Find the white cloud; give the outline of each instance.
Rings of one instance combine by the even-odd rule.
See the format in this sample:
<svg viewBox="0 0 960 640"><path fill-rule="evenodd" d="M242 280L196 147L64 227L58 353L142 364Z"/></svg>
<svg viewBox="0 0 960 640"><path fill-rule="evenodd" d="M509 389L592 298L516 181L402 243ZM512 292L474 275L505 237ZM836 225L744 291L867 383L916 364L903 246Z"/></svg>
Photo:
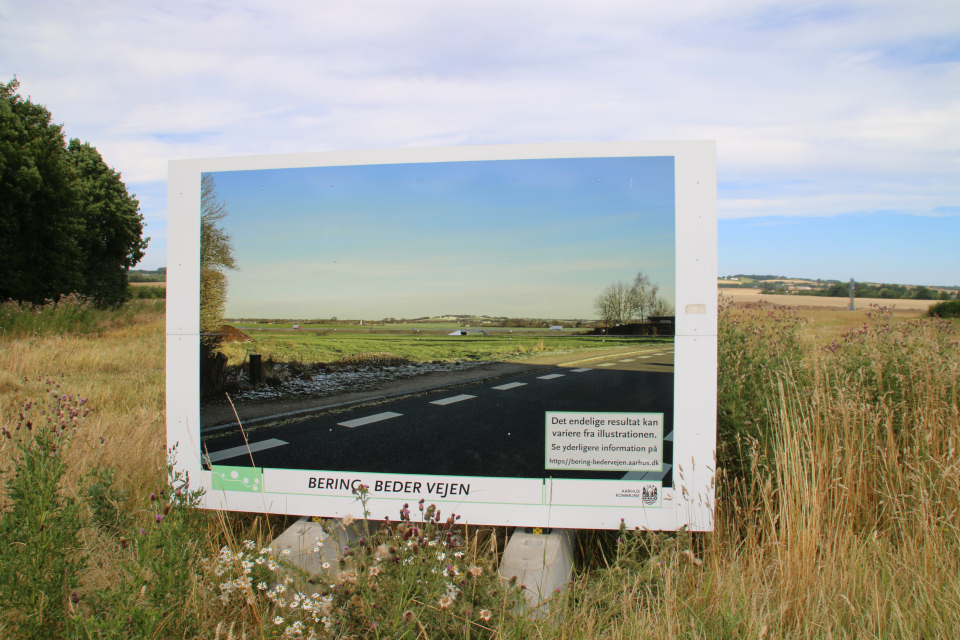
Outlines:
<svg viewBox="0 0 960 640"><path fill-rule="evenodd" d="M960 203L957 175L960 139L960 15L953 2L765 2L743 0L720 3L551 2L283 3L0 2L0 77L19 76L22 91L47 106L69 135L91 141L130 182L164 181L169 159L245 154L510 142L695 138L717 139L722 216L779 215L831 215L850 211L895 210L922 213ZM803 182L802 190L770 191L792 181ZM724 194L724 185L736 185L734 197Z"/></svg>

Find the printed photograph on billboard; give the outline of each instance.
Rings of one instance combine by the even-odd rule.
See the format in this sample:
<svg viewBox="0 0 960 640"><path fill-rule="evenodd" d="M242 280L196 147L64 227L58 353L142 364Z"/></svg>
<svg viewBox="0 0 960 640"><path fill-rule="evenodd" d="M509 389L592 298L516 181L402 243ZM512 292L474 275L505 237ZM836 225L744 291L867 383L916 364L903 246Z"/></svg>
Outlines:
<svg viewBox="0 0 960 640"><path fill-rule="evenodd" d="M651 528L675 528L681 515L679 482L701 483L699 498L712 503L712 484L702 482L712 467L713 416L683 405L715 406L715 311L702 294L715 282L715 174L712 143L637 143L605 145L531 145L202 160L171 162L171 210L184 234L171 256L172 315L168 319L169 438L186 470L203 477L209 507L328 517L358 512L355 487L369 487L372 517L391 516L405 505L424 499L477 523L533 526L612 527L623 521ZM707 183L697 201L683 197L684 172ZM702 507L687 508L699 529L712 526Z"/></svg>

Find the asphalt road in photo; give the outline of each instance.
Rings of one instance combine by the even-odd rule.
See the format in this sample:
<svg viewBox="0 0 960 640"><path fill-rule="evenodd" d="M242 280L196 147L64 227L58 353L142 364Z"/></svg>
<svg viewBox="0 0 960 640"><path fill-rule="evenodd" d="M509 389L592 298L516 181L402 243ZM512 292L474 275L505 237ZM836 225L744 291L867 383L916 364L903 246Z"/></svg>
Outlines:
<svg viewBox="0 0 960 640"><path fill-rule="evenodd" d="M406 397L394 401L261 427L248 434L250 452L240 433L203 440L212 464L248 466L251 456L258 467L338 471L365 471L385 473L506 477L537 477L610 479L624 477L624 472L592 472L580 470L544 470L545 411L663 412L665 437L673 433L673 344L644 347L635 353L606 356L565 366ZM672 442L665 442L665 462L671 462Z"/></svg>

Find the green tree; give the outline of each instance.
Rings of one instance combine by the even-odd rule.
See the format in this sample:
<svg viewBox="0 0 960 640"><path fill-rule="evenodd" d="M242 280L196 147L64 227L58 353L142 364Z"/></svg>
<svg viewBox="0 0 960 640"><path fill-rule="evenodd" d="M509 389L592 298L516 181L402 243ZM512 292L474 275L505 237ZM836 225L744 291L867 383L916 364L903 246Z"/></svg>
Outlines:
<svg viewBox="0 0 960 640"><path fill-rule="evenodd" d="M0 300L11 299L30 302L39 302L81 289L84 283L80 272L81 256L76 240L79 229L75 175L66 157L61 126L52 123L51 114L42 106L23 99L16 93L19 84L15 79L4 85L0 84Z"/></svg>
<svg viewBox="0 0 960 640"><path fill-rule="evenodd" d="M79 198L81 226L77 238L84 261L82 293L95 299L101 306L121 302L128 297L128 270L142 259L149 238L142 238L143 218L139 211L139 202L129 194L118 173L106 165L98 151L88 144L72 138L67 148L69 160L77 175L77 191Z"/></svg>
<svg viewBox="0 0 960 640"><path fill-rule="evenodd" d="M922 300L931 300L936 299L935 293L925 286L918 286L914 291L912 297L913 299Z"/></svg>
<svg viewBox="0 0 960 640"><path fill-rule="evenodd" d="M9 299L36 303L70 293L78 293L92 298L101 306L122 302L127 296L127 270L141 259L149 238L142 238L143 221L137 200L129 195L118 174L106 165L95 148L78 140L65 144L62 126L53 124L49 110L17 95L18 83L15 79L0 87L0 300Z"/></svg>

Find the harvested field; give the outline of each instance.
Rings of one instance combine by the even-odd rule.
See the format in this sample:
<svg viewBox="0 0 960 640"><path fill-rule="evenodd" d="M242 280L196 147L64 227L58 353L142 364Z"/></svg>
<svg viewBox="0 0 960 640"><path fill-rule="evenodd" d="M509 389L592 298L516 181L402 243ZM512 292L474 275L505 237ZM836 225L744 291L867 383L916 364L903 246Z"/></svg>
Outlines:
<svg viewBox="0 0 960 640"><path fill-rule="evenodd" d="M845 309L849 303L849 298L843 297L831 297L788 295L761 295L761 289L720 289L720 294L730 298L736 303L751 302L755 303L761 301L773 304L810 309ZM872 304L894 308L894 310L925 311L932 305L939 301L932 300L890 299L870 298L854 298L858 309L867 308Z"/></svg>

